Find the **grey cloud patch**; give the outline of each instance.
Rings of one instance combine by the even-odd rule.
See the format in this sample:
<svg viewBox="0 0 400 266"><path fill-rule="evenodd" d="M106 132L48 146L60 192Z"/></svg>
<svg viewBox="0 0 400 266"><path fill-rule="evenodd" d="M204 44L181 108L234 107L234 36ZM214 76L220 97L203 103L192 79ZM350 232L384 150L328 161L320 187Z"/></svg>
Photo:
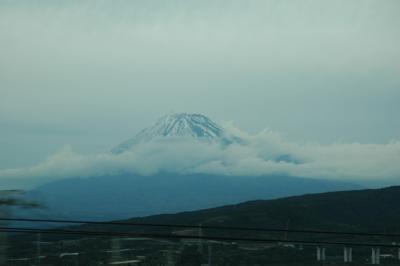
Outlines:
<svg viewBox="0 0 400 266"><path fill-rule="evenodd" d="M270 131L264 131L254 135L238 130L231 125L225 126L245 141L241 144L232 144L226 147L215 144L205 144L191 139L175 138L139 144L132 150L117 155L110 153L100 153L88 155L83 155L73 151L71 147L67 146L41 163L30 167L0 170L0 178L22 185L26 184L35 185L54 180L75 177L87 177L103 175L111 175L123 172L150 175L162 172L182 173L186 174L195 173L221 174L231 176L256 176L278 174L316 178L353 181L387 180L400 178L400 141L395 141L385 144L337 143L329 145L323 145L316 143L297 143L285 141L278 133ZM282 155L292 160L281 160Z"/></svg>

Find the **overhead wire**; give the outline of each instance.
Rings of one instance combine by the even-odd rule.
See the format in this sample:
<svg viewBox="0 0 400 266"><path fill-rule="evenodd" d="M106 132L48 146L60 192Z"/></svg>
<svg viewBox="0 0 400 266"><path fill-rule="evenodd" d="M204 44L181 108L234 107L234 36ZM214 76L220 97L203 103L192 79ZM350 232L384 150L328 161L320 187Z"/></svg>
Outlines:
<svg viewBox="0 0 400 266"><path fill-rule="evenodd" d="M110 222L98 221L76 220L43 219L25 218L0 218L0 221L26 222L41 223L55 223L64 224L95 225L130 226L156 227L177 228L181 228L196 229L200 228L205 229L224 230L241 231L269 232L282 232L293 233L316 234L338 235L361 236L397 238L400 237L400 234L392 233L378 233L360 232L338 231L316 230L301 230L293 229L271 228L242 227L228 226L206 225L201 224L196 225L180 224L149 223L137 222Z"/></svg>
<svg viewBox="0 0 400 266"><path fill-rule="evenodd" d="M352 246L375 247L400 248L400 244L394 243L390 244L380 243L345 242L333 241L306 240L302 239L292 240L285 240L269 238L238 237L233 237L205 235L200 236L198 235L184 235L153 233L122 232L100 231L73 230L57 229L24 228L19 227L0 227L0 232L21 233L33 233L67 235L103 236L120 237L133 237L155 239L190 239L203 240L226 241L234 241L257 242L261 243L265 242L272 243L304 244L315 245L333 245Z"/></svg>

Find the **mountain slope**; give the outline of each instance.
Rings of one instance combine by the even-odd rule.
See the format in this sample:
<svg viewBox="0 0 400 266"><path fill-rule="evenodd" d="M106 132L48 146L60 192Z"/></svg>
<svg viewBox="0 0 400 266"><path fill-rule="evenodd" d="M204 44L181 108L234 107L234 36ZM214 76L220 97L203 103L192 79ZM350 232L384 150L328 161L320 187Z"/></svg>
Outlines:
<svg viewBox="0 0 400 266"><path fill-rule="evenodd" d="M270 200L261 200L197 211L166 215L159 215L128 220L132 222L167 223L215 225L234 226L284 228L289 220L291 229L307 229L380 232L400 233L400 186L380 189L334 192L306 195Z"/></svg>
<svg viewBox="0 0 400 266"><path fill-rule="evenodd" d="M45 185L26 194L27 199L42 202L48 208L29 215L50 217L103 220L120 219L135 216L140 216L163 213L170 213L207 208L257 199L269 199L292 195L340 190L356 189L360 187L349 183L308 179L283 176L239 177L200 174L194 175L184 175L163 173L152 176L126 175L70 179L58 181Z"/></svg>
<svg viewBox="0 0 400 266"><path fill-rule="evenodd" d="M220 126L204 115L198 114L179 113L177 114L167 115L161 118L153 125L144 129L135 136L112 149L112 153L119 154L132 149L133 149L136 144L171 138L189 138L198 140L207 143L213 143L228 144L239 140L239 138L230 135Z"/></svg>

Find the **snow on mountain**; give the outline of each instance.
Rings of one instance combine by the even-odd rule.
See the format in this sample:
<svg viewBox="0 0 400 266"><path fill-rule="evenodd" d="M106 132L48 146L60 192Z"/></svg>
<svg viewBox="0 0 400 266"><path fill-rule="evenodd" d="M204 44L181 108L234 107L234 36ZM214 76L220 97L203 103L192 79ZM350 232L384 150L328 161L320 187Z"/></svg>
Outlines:
<svg viewBox="0 0 400 266"><path fill-rule="evenodd" d="M198 114L179 113L177 114L167 115L161 118L153 125L141 131L135 136L112 149L113 153L118 154L122 153L133 148L136 144L149 142L166 138L176 138L174 137L190 138L207 143L218 143L223 145L227 145L233 142L239 142L240 139L227 133L223 128L204 115Z"/></svg>

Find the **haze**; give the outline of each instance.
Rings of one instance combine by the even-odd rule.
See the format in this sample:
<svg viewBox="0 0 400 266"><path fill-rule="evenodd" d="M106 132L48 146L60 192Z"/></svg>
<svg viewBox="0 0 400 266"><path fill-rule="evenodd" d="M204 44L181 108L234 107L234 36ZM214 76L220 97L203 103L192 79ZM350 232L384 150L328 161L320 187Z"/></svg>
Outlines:
<svg viewBox="0 0 400 266"><path fill-rule="evenodd" d="M400 4L397 0L377 1L237 1L83 1L0 1L0 168L5 169L31 165L41 162L68 143L79 153L94 153L106 151L165 114L173 112L191 112L204 114L218 121L234 121L235 125L248 132L255 133L267 127L280 133L284 139L297 143L312 142L327 144L339 142L389 145L400 138L400 125L398 121L400 95ZM397 144L388 154L393 160L399 155ZM396 167L390 174L399 174Z"/></svg>

